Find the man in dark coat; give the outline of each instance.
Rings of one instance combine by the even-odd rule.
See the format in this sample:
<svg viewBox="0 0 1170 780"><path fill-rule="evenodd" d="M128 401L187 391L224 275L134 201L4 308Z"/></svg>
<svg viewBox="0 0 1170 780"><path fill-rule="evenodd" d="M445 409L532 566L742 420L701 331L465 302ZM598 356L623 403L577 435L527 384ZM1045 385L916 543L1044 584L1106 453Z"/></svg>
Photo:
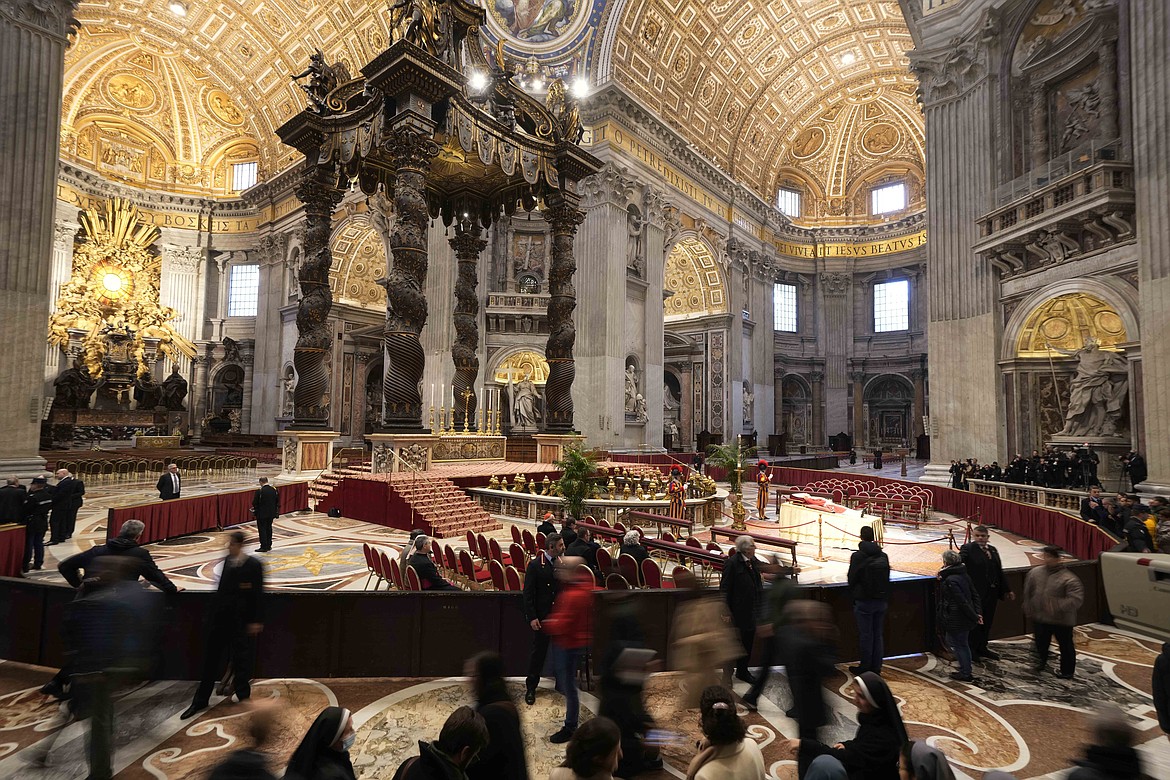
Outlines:
<svg viewBox="0 0 1170 780"><path fill-rule="evenodd" d="M424 534L415 538L413 552L407 560L407 565L413 567L419 578L421 589L426 590L458 590L458 588L446 580L438 570L430 556L431 539Z"/></svg>
<svg viewBox="0 0 1170 780"><path fill-rule="evenodd" d="M546 536L546 548L528 564L523 587L523 600L525 616L533 633L533 638L527 675L525 700L528 705L535 704L536 692L546 660L550 636L542 630L542 622L551 613L557 589L555 569L557 560L564 553L565 545L559 534L554 533Z"/></svg>
<svg viewBox="0 0 1170 780"><path fill-rule="evenodd" d="M597 554L600 544L593 541L592 532L588 529L580 529L576 540L566 548L565 555L584 559L587 566L596 574L598 573Z"/></svg>
<svg viewBox="0 0 1170 780"><path fill-rule="evenodd" d="M469 707L463 706L455 710L446 721L437 740L432 743L419 741L419 756L406 759L398 768L392 780L464 780L466 769L489 743L489 733L484 718Z"/></svg>
<svg viewBox="0 0 1170 780"><path fill-rule="evenodd" d="M1089 494L1081 500L1080 511L1080 516L1083 521L1098 525L1108 530L1108 514L1099 486L1092 486L1089 490Z"/></svg>
<svg viewBox="0 0 1170 780"><path fill-rule="evenodd" d="M22 570L26 572L31 568L38 571L42 568L44 557L44 538L49 522L49 514L53 500L53 491L44 477L37 477L32 480L30 488L26 494L24 508L24 521L26 528L26 536Z"/></svg>
<svg viewBox="0 0 1170 780"><path fill-rule="evenodd" d="M738 679L751 684L757 682L747 669L752 652L757 628L757 617L761 607L763 592L762 577L755 557L756 547L753 538L745 535L737 538L735 544L736 550L724 566L720 583L720 590L723 595L744 649L744 655L737 659L735 674Z"/></svg>
<svg viewBox="0 0 1170 780"><path fill-rule="evenodd" d="M884 618L888 607L890 567L888 557L876 543L872 526L862 526L858 551L851 555L847 578L854 602L854 612L858 627L860 651L859 665L850 668L850 674L859 675L869 671L880 673L884 652Z"/></svg>
<svg viewBox="0 0 1170 780"><path fill-rule="evenodd" d="M1131 484L1131 489L1136 490L1138 485L1148 479L1148 468L1144 457L1136 451L1131 451L1126 455L1122 457L1122 461L1129 475Z"/></svg>
<svg viewBox="0 0 1170 780"><path fill-rule="evenodd" d="M59 469L54 473L58 480L53 492L52 512L50 524L51 531L49 544L56 544L72 538L75 527L77 514L82 505L85 492L84 482L75 478L67 469Z"/></svg>
<svg viewBox="0 0 1170 780"><path fill-rule="evenodd" d="M272 543L272 529L274 520L279 516L279 495L277 490L269 484L267 477L259 477L260 488L254 493L252 511L256 519L260 542L257 552L265 553L271 551Z"/></svg>
<svg viewBox="0 0 1170 780"><path fill-rule="evenodd" d="M82 571L87 577L97 558L107 555L119 555L131 558L135 561L137 576L146 580L160 590L169 595L176 593L177 588L157 566L148 550L138 545L138 541L144 529L144 524L138 520L131 519L123 523L118 536L103 545L99 545L72 556L58 564L58 571L72 587L77 588L82 584Z"/></svg>
<svg viewBox="0 0 1170 780"><path fill-rule="evenodd" d="M1015 600L1015 594L1007 583L1000 556L995 547L989 544L989 531L986 526L980 525L973 528L972 540L960 548L961 560L972 583L981 606L982 622L971 629L969 639L970 648L974 659L986 658L1000 661L1000 656L987 645L998 602L1004 599Z"/></svg>
<svg viewBox="0 0 1170 780"><path fill-rule="evenodd" d="M263 629L264 568L259 559L247 555L243 549L245 535L238 530L229 535L228 555L223 561L219 584L212 604L207 623L207 640L201 679L190 706L179 716L185 721L208 707L212 691L223 670L225 655L230 651L234 692L240 702L249 699L255 639Z"/></svg>
<svg viewBox="0 0 1170 780"><path fill-rule="evenodd" d="M169 464L166 472L161 475L156 485L161 500L172 500L180 497L181 489L181 479L177 464Z"/></svg>
<svg viewBox="0 0 1170 780"><path fill-rule="evenodd" d="M1170 735L1170 642L1165 642L1162 647L1162 652L1155 660L1152 677L1152 693L1160 727L1164 733Z"/></svg>
<svg viewBox="0 0 1170 780"><path fill-rule="evenodd" d="M536 529L536 533L543 533L546 537L550 534L556 532L556 527L553 523L554 515L550 512L544 514L541 524Z"/></svg>
<svg viewBox="0 0 1170 780"><path fill-rule="evenodd" d="M18 477L8 477L5 485L0 488L0 524L7 524L22 523L24 519L24 507L27 494L25 487L21 485Z"/></svg>

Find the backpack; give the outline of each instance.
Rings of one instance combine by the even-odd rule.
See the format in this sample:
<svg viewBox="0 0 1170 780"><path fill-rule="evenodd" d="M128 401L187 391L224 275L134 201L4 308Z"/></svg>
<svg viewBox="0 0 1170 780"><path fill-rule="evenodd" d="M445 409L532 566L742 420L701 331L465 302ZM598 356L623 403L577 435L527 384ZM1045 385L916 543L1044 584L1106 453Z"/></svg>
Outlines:
<svg viewBox="0 0 1170 780"><path fill-rule="evenodd" d="M869 556L859 571L859 583L861 591L866 599L886 599L888 595L888 589L890 574L889 560L886 554L882 553L875 556Z"/></svg>

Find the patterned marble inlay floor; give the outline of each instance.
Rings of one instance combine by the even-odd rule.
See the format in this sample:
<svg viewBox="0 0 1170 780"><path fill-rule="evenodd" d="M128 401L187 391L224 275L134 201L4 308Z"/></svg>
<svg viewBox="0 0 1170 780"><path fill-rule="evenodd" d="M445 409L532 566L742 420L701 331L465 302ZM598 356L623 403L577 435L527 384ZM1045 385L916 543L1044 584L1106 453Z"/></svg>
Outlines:
<svg viewBox="0 0 1170 780"><path fill-rule="evenodd" d="M1154 778L1170 778L1170 743L1157 727L1150 695L1150 670L1160 643L1102 625L1077 629L1078 679L1068 682L1029 671L1027 637L995 643L1004 660L977 667L977 684L954 683L946 676L953 667L931 655L889 660L883 672L898 698L911 738L927 740L949 755L957 778L978 780L991 768L1006 768L1022 780L1062 778L1086 738L1087 713L1100 701L1115 701L1129 716L1137 732L1147 771ZM338 704L353 711L359 735L351 754L360 779L388 778L401 761L415 753L418 740L434 740L447 713L470 700L464 679L372 679L354 680L281 679L256 681L253 697L282 701L278 729L267 751L273 768L280 769L321 707ZM116 778L193 780L204 777L209 767L245 740L246 709L224 700L189 722L177 719L192 694L193 683L159 681L122 692L116 701ZM83 725L64 722L55 706L35 692L52 671L0 661L0 778L71 780L85 776ZM666 673L653 676L646 686L646 705L662 728L679 734L675 746L664 750L664 771L638 776L650 780L683 776L698 734L697 711L684 709L680 675ZM795 780L795 764L780 758L778 741L795 735L795 723L783 716L792 699L782 672L770 679L757 714L740 709L764 754L770 780ZM534 707L520 706L531 777L542 778L563 759L563 749L546 742L563 719L563 699L545 679ZM833 722L822 730L822 739L830 743L850 737L856 728L856 712L848 702L845 671L839 669L825 687ZM582 718L591 717L599 705L592 693L582 692ZM48 767L29 764L48 747ZM511 696L521 700L522 681L509 682ZM735 690L742 695L747 687L737 681Z"/></svg>

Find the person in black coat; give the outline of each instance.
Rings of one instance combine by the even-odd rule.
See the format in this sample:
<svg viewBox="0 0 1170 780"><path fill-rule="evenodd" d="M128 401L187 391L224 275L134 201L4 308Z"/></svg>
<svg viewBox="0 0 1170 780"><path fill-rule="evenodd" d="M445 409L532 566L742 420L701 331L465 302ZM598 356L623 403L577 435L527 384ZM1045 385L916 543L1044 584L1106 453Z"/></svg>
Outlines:
<svg viewBox="0 0 1170 780"><path fill-rule="evenodd" d="M350 710L332 705L325 708L317 717L291 756L284 776L285 780L357 780L348 752L357 737Z"/></svg>
<svg viewBox="0 0 1170 780"><path fill-rule="evenodd" d="M536 533L542 533L547 537L548 535L556 532L556 527L553 523L554 516L550 511L543 516L541 524L537 526Z"/></svg>
<svg viewBox="0 0 1170 780"><path fill-rule="evenodd" d="M1141 755L1134 746L1137 735L1127 716L1116 705L1106 704L1098 710L1092 721L1093 743L1085 747L1084 758L1073 761L1076 766L1067 776L1067 780L1153 780L1150 776L1144 773Z"/></svg>
<svg viewBox="0 0 1170 780"><path fill-rule="evenodd" d="M455 710L446 721L437 740L432 743L419 741L419 756L406 759L393 776L393 780L464 780L467 769L488 744L489 736L487 726L482 717L469 707L463 706Z"/></svg>
<svg viewBox="0 0 1170 780"><path fill-rule="evenodd" d="M140 520L131 519L123 523L118 536L105 544L96 546L66 559L58 564L58 571L71 586L76 588L81 586L84 572L86 577L98 558L108 555L124 556L135 560L137 575L168 595L176 594L177 588L157 566L148 550L140 546L138 541L144 529L144 525Z"/></svg>
<svg viewBox="0 0 1170 780"><path fill-rule="evenodd" d="M737 678L753 685L755 681L747 669L754 643L757 625L757 617L761 607L763 592L762 578L758 563L755 559L756 548L753 538L745 535L737 538L735 544L736 550L724 566L720 583L720 588L732 617L732 621L738 631L745 654L736 661L735 673Z"/></svg>
<svg viewBox="0 0 1170 780"><path fill-rule="evenodd" d="M431 545L431 538L423 534L415 538L413 552L407 560L407 565L413 567L419 579L420 587L424 590L431 591L458 590L458 588L445 579L439 571L429 553Z"/></svg>
<svg viewBox="0 0 1170 780"><path fill-rule="evenodd" d="M1152 676L1152 693L1160 727L1164 733L1170 735L1170 642L1165 642L1162 647L1162 651L1155 661Z"/></svg>
<svg viewBox="0 0 1170 780"><path fill-rule="evenodd" d="M629 555L635 559L640 570L642 561L649 557L649 553L645 546L641 545L640 536L637 530L631 530L626 532L619 549L619 555Z"/></svg>
<svg viewBox="0 0 1170 780"><path fill-rule="evenodd" d="M1135 451L1131 451L1121 458L1125 469L1129 475L1132 489L1136 491L1138 485L1148 479L1148 468L1144 456Z"/></svg>
<svg viewBox="0 0 1170 780"><path fill-rule="evenodd" d="M0 524L22 523L24 518L24 507L27 491L17 477L8 477L5 486L0 487Z"/></svg>
<svg viewBox="0 0 1170 780"><path fill-rule="evenodd" d="M475 699L475 711L484 719L489 735L488 745L481 751L478 761L466 768L467 780L528 780L525 746L517 707L508 694L503 674L503 661L495 652L482 652L468 661L465 672Z"/></svg>
<svg viewBox="0 0 1170 780"><path fill-rule="evenodd" d="M263 553L271 551L273 522L279 515L279 492L269 484L267 477L259 477L260 488L255 492L251 511L255 517L260 541L260 545L256 551Z"/></svg>
<svg viewBox="0 0 1170 780"><path fill-rule="evenodd" d="M229 534L228 556L223 561L219 584L210 611L207 623L207 638L202 675L191 705L180 715L181 719L189 719L207 707L215 684L222 674L225 655L230 651L234 692L240 702L249 699L255 639L263 629L264 568L259 559L246 555L243 549L245 535L238 530Z"/></svg>
<svg viewBox="0 0 1170 780"><path fill-rule="evenodd" d="M257 710L251 714L248 726L248 732L252 742L251 746L234 751L211 771L208 780L276 780L276 776L269 769L267 756L262 751L269 739L275 725L274 707L266 707Z"/></svg>
<svg viewBox="0 0 1170 780"><path fill-rule="evenodd" d="M1015 595L1007 581L1000 556L996 548L989 543L989 529L980 524L973 529L972 540L960 547L960 556L980 602L983 621L970 631L969 644L974 659L986 658L1000 661L1000 656L988 647L988 641L998 602L1005 599L1014 600Z"/></svg>
<svg viewBox="0 0 1170 780"><path fill-rule="evenodd" d="M1083 521L1095 524L1109 531L1109 515L1102 496L1100 487L1094 486L1089 489L1089 495L1081 499L1080 516Z"/></svg>
<svg viewBox="0 0 1170 780"><path fill-rule="evenodd" d="M51 531L49 544L56 544L72 537L75 529L77 513L83 504L85 489L84 483L76 478L66 469L58 469L55 473L58 481L53 490L52 514L50 524Z"/></svg>
<svg viewBox="0 0 1170 780"><path fill-rule="evenodd" d="M181 478L177 464L172 463L168 465L167 471L160 476L156 485L161 500L170 500L179 498L181 493Z"/></svg>
<svg viewBox="0 0 1170 780"><path fill-rule="evenodd" d="M858 550L851 555L847 578L854 604L854 614L858 627L860 655L859 665L850 668L850 674L860 674L867 671L880 672L884 655L884 618L888 608L890 567L888 558L876 541L872 526L863 526L859 531L860 540Z"/></svg>
<svg viewBox="0 0 1170 780"><path fill-rule="evenodd" d="M825 699L825 682L835 673L836 650L834 642L835 628L831 611L826 603L798 598L790 601L785 609L784 633L779 637L784 646L784 660L793 700L792 715L798 724L798 734L801 739L816 739L820 728L831 722L831 710Z"/></svg>
<svg viewBox="0 0 1170 780"><path fill-rule="evenodd" d="M577 531L578 525L577 519L572 517L565 517L562 521L560 535L565 544L566 549L576 541L578 535Z"/></svg>
<svg viewBox="0 0 1170 780"><path fill-rule="evenodd" d="M945 633L945 637L959 664L959 670L951 674L952 679L968 682L972 681L972 655L968 640L971 630L982 622L979 597L962 561L961 554L953 550L945 550L942 556L944 566L938 574L940 585L938 613L940 624Z"/></svg>
<svg viewBox="0 0 1170 780"><path fill-rule="evenodd" d="M542 622L551 613L557 589L555 568L557 559L564 553L565 547L559 534L553 533L546 537L546 549L539 554L528 564L523 585L523 600L525 616L533 633L533 638L526 681L525 701L529 705L535 704L536 692L547 656L549 635L542 630Z"/></svg>
<svg viewBox="0 0 1170 780"><path fill-rule="evenodd" d="M877 673L867 672L853 679L852 690L853 702L858 711L858 729L854 737L831 747L815 740L807 739L792 739L781 745L781 756L797 759L799 776L804 777L812 761L823 754L838 759L847 772L850 780L899 780L898 762L901 746L908 738L896 701L886 682Z"/></svg>
<svg viewBox="0 0 1170 780"><path fill-rule="evenodd" d="M657 748L646 743L646 736L657 724L646 709L644 701L644 683L654 656L654 651L625 643L611 642L599 683L600 694L597 716L613 720L621 734L621 754L615 775L622 778L631 778L642 772L660 769L662 765Z"/></svg>
<svg viewBox="0 0 1170 780"><path fill-rule="evenodd" d="M574 542L566 548L565 556L582 558L595 575L599 573L597 559L597 552L601 545L593 541L592 532L588 528L580 530Z"/></svg>
<svg viewBox="0 0 1170 780"><path fill-rule="evenodd" d="M1142 510L1131 510L1128 518L1125 522L1122 539L1127 544L1123 551L1137 553L1153 551L1152 539L1145 521L1148 511Z"/></svg>
<svg viewBox="0 0 1170 780"><path fill-rule="evenodd" d="M23 512L26 531L22 571L26 572L31 568L38 571L42 568L44 559L44 537L49 525L49 513L52 507L53 491L44 477L37 477L32 480L30 488L26 494Z"/></svg>

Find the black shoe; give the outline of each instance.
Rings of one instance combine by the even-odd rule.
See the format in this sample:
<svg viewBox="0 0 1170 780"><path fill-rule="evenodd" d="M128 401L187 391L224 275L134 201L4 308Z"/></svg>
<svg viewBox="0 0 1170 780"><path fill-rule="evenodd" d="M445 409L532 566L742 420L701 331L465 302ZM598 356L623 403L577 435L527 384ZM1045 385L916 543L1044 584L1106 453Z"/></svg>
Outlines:
<svg viewBox="0 0 1170 780"><path fill-rule="evenodd" d="M953 680L971 683L975 681L972 675L965 675L957 671L950 673L949 677Z"/></svg>
<svg viewBox="0 0 1170 780"><path fill-rule="evenodd" d="M981 656L985 659L997 661L1001 660L1001 655L989 649L982 651Z"/></svg>
<svg viewBox="0 0 1170 780"><path fill-rule="evenodd" d="M262 553L267 553L271 551L271 548L266 548L260 547L262 548L256 548L255 552Z"/></svg>
<svg viewBox="0 0 1170 780"><path fill-rule="evenodd" d="M1032 672L1036 675L1040 675L1044 673L1047 669L1047 663L1043 663L1041 664L1034 664L1032 668Z"/></svg>
<svg viewBox="0 0 1170 780"><path fill-rule="evenodd" d="M797 711L795 707L785 710L785 717L792 719L797 719Z"/></svg>
<svg viewBox="0 0 1170 780"><path fill-rule="evenodd" d="M44 543L45 548L46 547L51 546L61 543L57 540L51 540L49 541Z"/></svg>
<svg viewBox="0 0 1170 780"><path fill-rule="evenodd" d="M741 699L745 707L748 711L755 712L758 710L757 699L753 698L750 695L741 697Z"/></svg>
<svg viewBox="0 0 1170 780"><path fill-rule="evenodd" d="M859 676L866 671L863 666L857 665L848 667L849 673L854 676Z"/></svg>
<svg viewBox="0 0 1170 780"><path fill-rule="evenodd" d="M208 704L196 704L192 703L180 716L180 720L186 720L193 717L208 707Z"/></svg>
<svg viewBox="0 0 1170 780"><path fill-rule="evenodd" d="M1059 679L1070 680L1075 679L1074 674L1070 674L1058 673L1057 676Z"/></svg>
<svg viewBox="0 0 1170 780"><path fill-rule="evenodd" d="M59 700L62 700L66 698L66 694L60 684L55 680L51 680L41 687L39 692L44 695L53 697Z"/></svg>
<svg viewBox="0 0 1170 780"><path fill-rule="evenodd" d="M575 730L566 726L563 727L549 738L549 741L554 744L561 744L569 742Z"/></svg>
<svg viewBox="0 0 1170 780"><path fill-rule="evenodd" d="M41 565L36 565L32 567L32 570L37 571L43 570Z"/></svg>
<svg viewBox="0 0 1170 780"><path fill-rule="evenodd" d="M536 693L535 689L527 689L525 696L525 703L528 705L534 705L536 698Z"/></svg>

